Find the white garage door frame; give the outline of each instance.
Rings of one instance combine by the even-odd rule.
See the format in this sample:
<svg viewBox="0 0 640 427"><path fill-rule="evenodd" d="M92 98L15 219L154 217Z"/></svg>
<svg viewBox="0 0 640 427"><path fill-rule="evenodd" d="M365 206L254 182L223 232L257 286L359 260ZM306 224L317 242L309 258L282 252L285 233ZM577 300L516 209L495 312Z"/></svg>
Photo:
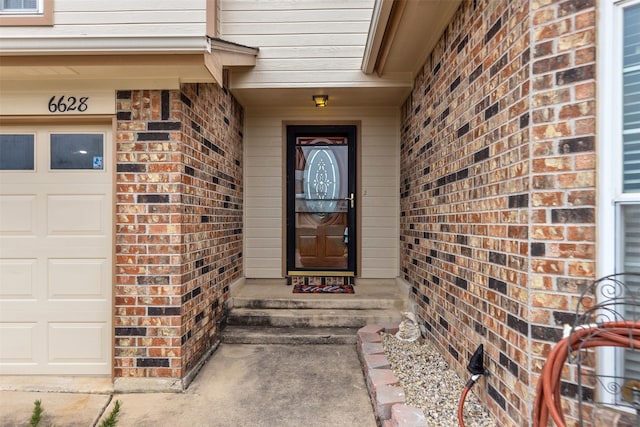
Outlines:
<svg viewBox="0 0 640 427"><path fill-rule="evenodd" d="M5 170L0 161L0 209L0 375L111 375L113 355L113 251L114 245L113 214L114 174L115 168L111 121L99 124L71 123L65 125L37 124L3 125L0 134L33 135L33 153L27 150L26 157L33 155L33 170ZM19 141L28 143L29 137L16 141L6 136L3 141L11 140L11 153Z"/></svg>

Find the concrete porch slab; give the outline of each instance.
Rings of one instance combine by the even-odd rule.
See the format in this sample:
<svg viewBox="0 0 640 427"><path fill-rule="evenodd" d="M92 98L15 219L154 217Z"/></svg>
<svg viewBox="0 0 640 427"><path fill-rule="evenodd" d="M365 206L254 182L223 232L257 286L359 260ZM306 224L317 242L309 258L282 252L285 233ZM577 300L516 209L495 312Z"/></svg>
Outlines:
<svg viewBox="0 0 640 427"><path fill-rule="evenodd" d="M356 427L376 427L376 422L355 345L250 345L222 344L206 363L188 389L181 393L127 393L101 394L42 392L0 391L0 427L28 426L35 400L41 399L45 416L41 425L46 426L84 427L97 425L112 409L117 400L122 404L117 427L156 427L160 426L219 427L240 426L263 427L320 427L333 426Z"/></svg>

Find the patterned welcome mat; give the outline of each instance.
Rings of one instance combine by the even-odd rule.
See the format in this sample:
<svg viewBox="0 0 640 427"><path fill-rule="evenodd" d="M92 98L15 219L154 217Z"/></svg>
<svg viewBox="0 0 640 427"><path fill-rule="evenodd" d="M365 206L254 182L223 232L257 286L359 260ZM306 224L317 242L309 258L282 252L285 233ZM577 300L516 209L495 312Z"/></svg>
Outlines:
<svg viewBox="0 0 640 427"><path fill-rule="evenodd" d="M293 289L293 293L336 293L353 294L355 290L351 284L335 285L318 285L296 284Z"/></svg>
<svg viewBox="0 0 640 427"><path fill-rule="evenodd" d="M293 293L333 293L354 294L353 282L354 283L353 277L331 276L290 276L288 279L288 284L293 286Z"/></svg>

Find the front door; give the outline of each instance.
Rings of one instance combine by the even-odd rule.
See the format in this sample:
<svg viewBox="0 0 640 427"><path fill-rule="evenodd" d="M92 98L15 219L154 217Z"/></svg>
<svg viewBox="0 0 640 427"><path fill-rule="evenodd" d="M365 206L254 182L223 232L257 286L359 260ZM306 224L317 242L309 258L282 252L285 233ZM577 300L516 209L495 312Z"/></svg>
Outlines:
<svg viewBox="0 0 640 427"><path fill-rule="evenodd" d="M356 269L356 193L355 170L356 126L345 125L335 126L303 125L305 126L287 126L287 265L288 275L331 275L354 276Z"/></svg>

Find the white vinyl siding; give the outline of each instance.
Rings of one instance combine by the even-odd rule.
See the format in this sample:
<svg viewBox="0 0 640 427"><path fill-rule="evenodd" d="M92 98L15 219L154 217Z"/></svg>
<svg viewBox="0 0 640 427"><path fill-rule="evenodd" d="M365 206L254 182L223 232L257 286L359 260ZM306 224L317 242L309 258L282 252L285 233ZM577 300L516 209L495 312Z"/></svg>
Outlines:
<svg viewBox="0 0 640 427"><path fill-rule="evenodd" d="M253 117L245 114L244 203L244 239L245 276L252 278L282 278L283 224L283 168L282 123L271 117Z"/></svg>
<svg viewBox="0 0 640 427"><path fill-rule="evenodd" d="M221 0L221 37L229 41L260 48L256 66L251 70L234 72L232 79L232 88L270 87L365 86L384 85L387 80L365 75L360 70L371 19L374 0L277 0L262 2L247 0Z"/></svg>
<svg viewBox="0 0 640 427"><path fill-rule="evenodd" d="M77 37L101 37L110 38L138 36L188 37L199 36L203 38L206 34L206 0L182 0L178 2L171 0L139 0L135 1L125 0L95 1L77 0L56 0L54 4L54 27L3 27L0 31L0 42L4 39L24 37L38 38Z"/></svg>
<svg viewBox="0 0 640 427"><path fill-rule="evenodd" d="M362 219L360 240L362 273L362 278L389 278L398 276L397 260L398 256L399 194L399 137L400 121L394 122L395 116L390 114L389 117L367 117L363 122L361 140L362 138L361 175L361 203Z"/></svg>
<svg viewBox="0 0 640 427"><path fill-rule="evenodd" d="M262 110L248 111L245 115L245 154L244 167L245 211L245 275L249 278L282 278L284 261L284 186L285 160L284 155L283 122L326 123L348 119L361 122L359 129L360 144L358 158L360 173L358 186L360 190L360 256L358 263L361 278L393 278L398 276L399 175L399 112L395 109L327 109L321 112L313 107L308 109L284 110Z"/></svg>

